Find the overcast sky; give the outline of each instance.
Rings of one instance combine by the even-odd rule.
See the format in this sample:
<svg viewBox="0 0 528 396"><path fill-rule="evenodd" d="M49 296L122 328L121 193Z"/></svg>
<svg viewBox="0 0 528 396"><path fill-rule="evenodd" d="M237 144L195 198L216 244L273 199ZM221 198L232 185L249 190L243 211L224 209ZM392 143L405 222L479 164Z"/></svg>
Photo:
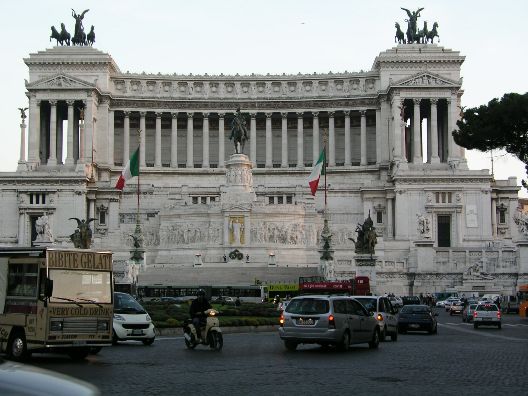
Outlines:
<svg viewBox="0 0 528 396"><path fill-rule="evenodd" d="M408 1L380 0L368 1L338 0L242 0L98 1L57 0L39 1L1 1L0 14L3 18L0 25L2 93L0 97L0 171L15 171L19 157L20 136L18 107L27 107L24 82L28 75L23 59L33 52L52 47L49 38L51 25L58 27L64 22L68 31L73 34L74 20L71 15L71 7L78 13L90 8L83 21L86 31L95 24L96 42L94 47L110 54L123 72L171 73L186 74L316 73L370 70L374 59L380 52L394 46L394 24L397 20L403 28L406 15L400 6L413 10L424 7L418 24L439 22L440 45L459 51L467 57L462 69L464 95L463 106L474 107L509 92L526 93L528 89L526 40L528 36L528 1L507 0L503 1L477 0ZM524 164L510 156L495 152L494 171L496 179L505 179L509 176L525 177ZM467 152L470 169L491 169L490 153Z"/></svg>

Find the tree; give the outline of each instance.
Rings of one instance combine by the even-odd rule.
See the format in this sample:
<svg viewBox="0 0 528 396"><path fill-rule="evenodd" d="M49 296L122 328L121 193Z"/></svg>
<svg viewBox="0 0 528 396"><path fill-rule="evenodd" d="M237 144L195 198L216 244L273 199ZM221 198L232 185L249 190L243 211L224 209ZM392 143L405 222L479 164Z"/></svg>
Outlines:
<svg viewBox="0 0 528 396"><path fill-rule="evenodd" d="M482 105L476 108L465 109L461 120L457 121L458 130L453 131L454 140L459 145L468 149L476 149L480 151L486 151L494 149L503 149L515 156L525 164L525 168L528 175L528 92L524 94L511 93L505 94L500 100L496 98L492 100L486 105ZM528 185L523 179L522 184L527 189Z"/></svg>

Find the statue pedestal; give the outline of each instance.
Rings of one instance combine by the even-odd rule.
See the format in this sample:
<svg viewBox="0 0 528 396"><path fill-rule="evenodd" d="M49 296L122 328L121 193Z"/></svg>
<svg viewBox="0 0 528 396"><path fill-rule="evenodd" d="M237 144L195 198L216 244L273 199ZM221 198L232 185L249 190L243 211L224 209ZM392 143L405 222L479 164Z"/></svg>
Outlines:
<svg viewBox="0 0 528 396"><path fill-rule="evenodd" d="M369 277L370 287L371 285L371 291L374 295L377 282L376 279L376 266L377 256L368 254L356 254L355 258L354 258L356 266L356 276L365 276Z"/></svg>

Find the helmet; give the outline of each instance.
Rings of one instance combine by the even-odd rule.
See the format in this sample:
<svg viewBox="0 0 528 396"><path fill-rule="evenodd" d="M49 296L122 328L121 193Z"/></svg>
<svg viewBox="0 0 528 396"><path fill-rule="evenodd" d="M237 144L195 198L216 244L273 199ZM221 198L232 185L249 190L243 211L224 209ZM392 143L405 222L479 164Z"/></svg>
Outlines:
<svg viewBox="0 0 528 396"><path fill-rule="evenodd" d="M201 297L199 296L205 297L206 295L205 291L203 289L199 289L197 292L197 297Z"/></svg>

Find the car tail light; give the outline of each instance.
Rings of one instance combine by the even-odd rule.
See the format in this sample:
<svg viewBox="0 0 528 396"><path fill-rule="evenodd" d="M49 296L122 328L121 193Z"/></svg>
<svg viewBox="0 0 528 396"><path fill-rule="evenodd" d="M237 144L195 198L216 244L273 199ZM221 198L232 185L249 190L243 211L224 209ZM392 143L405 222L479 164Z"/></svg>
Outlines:
<svg viewBox="0 0 528 396"><path fill-rule="evenodd" d="M333 315L330 315L328 318L328 327L331 328L335 329L336 328L335 323L335 319Z"/></svg>
<svg viewBox="0 0 528 396"><path fill-rule="evenodd" d="M501 312L499 311L497 311L497 318L500 319L501 319Z"/></svg>
<svg viewBox="0 0 528 396"><path fill-rule="evenodd" d="M282 328L284 324L284 316L285 315L281 314L279 319L279 323Z"/></svg>
<svg viewBox="0 0 528 396"><path fill-rule="evenodd" d="M377 316L377 320L380 321L384 320L383 319L383 318L382 314L378 314Z"/></svg>
<svg viewBox="0 0 528 396"><path fill-rule="evenodd" d="M476 318L478 316L477 311L474 311L473 313L473 317Z"/></svg>

